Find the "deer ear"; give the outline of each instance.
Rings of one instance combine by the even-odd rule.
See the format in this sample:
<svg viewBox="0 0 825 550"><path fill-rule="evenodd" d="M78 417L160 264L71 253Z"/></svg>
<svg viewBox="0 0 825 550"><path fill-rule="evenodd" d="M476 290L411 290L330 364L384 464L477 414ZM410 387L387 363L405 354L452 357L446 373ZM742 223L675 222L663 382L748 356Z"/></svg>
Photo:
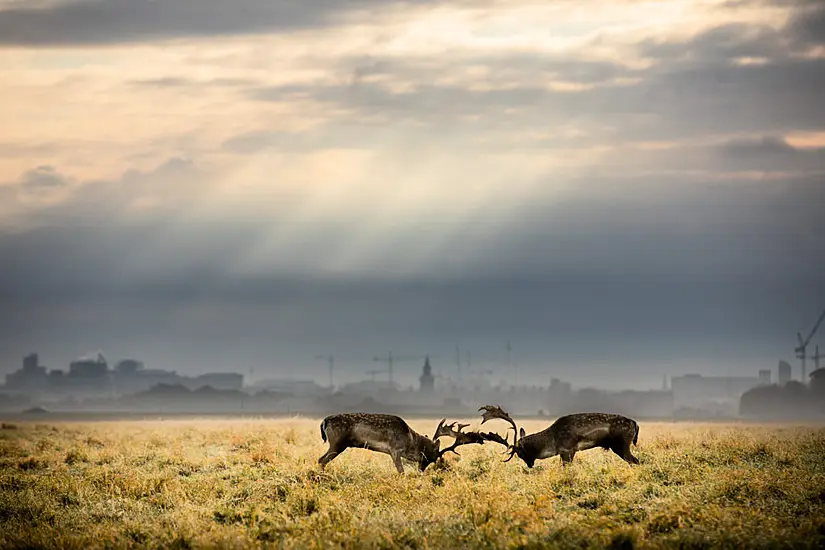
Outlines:
<svg viewBox="0 0 825 550"><path fill-rule="evenodd" d="M521 427L519 433L519 439L524 438L525 436L525 431L523 427Z"/></svg>
<svg viewBox="0 0 825 550"><path fill-rule="evenodd" d="M440 443L441 443L440 439L435 441L435 450L438 451L440 450Z"/></svg>

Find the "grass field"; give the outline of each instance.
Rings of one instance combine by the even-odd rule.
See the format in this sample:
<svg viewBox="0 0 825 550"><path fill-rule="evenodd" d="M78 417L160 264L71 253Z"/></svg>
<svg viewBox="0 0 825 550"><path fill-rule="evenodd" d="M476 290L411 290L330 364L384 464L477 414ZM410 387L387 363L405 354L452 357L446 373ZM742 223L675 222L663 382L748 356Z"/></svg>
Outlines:
<svg viewBox="0 0 825 550"><path fill-rule="evenodd" d="M444 464L421 473L410 463L404 476L396 474L389 456L362 450L348 450L320 473L315 461L325 451L316 420L175 420L37 424L27 423L4 424L0 430L0 548L245 547L473 548L614 547L825 547L825 430L818 426L641 423L638 448L633 450L643 464L632 468L611 453L597 449L579 453L571 467L562 470L558 458L541 461L532 471L517 462L501 463L503 447L493 444L463 447ZM410 423L421 433L431 434L437 421L418 420ZM546 427L546 422L525 422L528 433Z"/></svg>

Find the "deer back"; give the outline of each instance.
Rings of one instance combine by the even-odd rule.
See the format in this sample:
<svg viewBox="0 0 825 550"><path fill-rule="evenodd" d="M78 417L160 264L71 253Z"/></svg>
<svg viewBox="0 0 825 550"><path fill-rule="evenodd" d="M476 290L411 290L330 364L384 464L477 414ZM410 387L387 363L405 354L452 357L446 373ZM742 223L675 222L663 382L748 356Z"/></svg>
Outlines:
<svg viewBox="0 0 825 550"><path fill-rule="evenodd" d="M638 424L631 419L618 414L594 413L581 413L562 416L547 431L551 434L556 447L560 450L583 450L595 447L610 448L616 444L633 442L638 431Z"/></svg>
<svg viewBox="0 0 825 550"><path fill-rule="evenodd" d="M361 447L381 452L396 452L406 454L413 453L419 439L423 437L418 434L400 417L393 415L370 413L342 413L326 417L322 424L322 433L333 444L349 447Z"/></svg>

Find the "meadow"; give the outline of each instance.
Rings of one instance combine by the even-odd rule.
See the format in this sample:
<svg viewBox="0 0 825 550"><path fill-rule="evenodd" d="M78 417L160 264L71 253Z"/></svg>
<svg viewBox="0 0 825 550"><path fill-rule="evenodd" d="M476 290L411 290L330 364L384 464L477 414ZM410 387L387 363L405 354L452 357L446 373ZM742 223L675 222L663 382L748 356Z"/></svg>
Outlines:
<svg viewBox="0 0 825 550"><path fill-rule="evenodd" d="M530 471L520 462L503 463L501 445L468 446L423 473L407 462L405 475L397 474L388 455L349 449L321 472L315 461L325 450L316 419L139 420L102 422L3 423L0 432L0 548L267 548L580 548L590 547L647 548L805 548L825 547L825 428L813 425L757 424L640 423L639 445L633 451L643 464L633 468L611 453L596 449L579 453L572 466L562 469L558 458L541 461ZM432 435L436 419L409 422L418 432ZM524 421L528 433L546 427L547 421Z"/></svg>

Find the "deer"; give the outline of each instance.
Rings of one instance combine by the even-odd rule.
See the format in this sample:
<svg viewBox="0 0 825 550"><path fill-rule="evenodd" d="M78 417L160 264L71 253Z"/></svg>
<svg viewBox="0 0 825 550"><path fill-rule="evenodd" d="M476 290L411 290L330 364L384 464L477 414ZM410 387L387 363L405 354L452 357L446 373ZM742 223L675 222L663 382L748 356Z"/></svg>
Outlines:
<svg viewBox="0 0 825 550"><path fill-rule="evenodd" d="M481 424L493 419L502 419L510 424L514 432L514 441L511 446L504 437L509 453L506 463L517 455L529 468L533 467L536 460L549 458L559 455L563 466L570 464L577 452L599 447L612 451L629 464L636 465L639 461L630 451L631 443L637 446L639 427L635 421L622 415L601 413L578 413L560 417L550 426L544 430L527 436L523 427L518 429L513 419L499 406L485 405L478 409L483 412Z"/></svg>
<svg viewBox="0 0 825 550"><path fill-rule="evenodd" d="M442 419L438 425L432 439L425 435L418 434L401 418L394 415L370 413L340 413L325 417L320 425L321 439L329 445L327 452L318 459L322 471L326 465L348 448L363 448L390 455L398 473L404 474L402 458L416 463L422 472L431 464L436 462L449 452L457 454L456 447L469 444L483 444L486 439L507 445L507 440L496 433L481 434L477 432L465 432L461 430L469 424L460 424L455 429L456 421L445 425L446 419ZM452 445L442 450L440 438L446 436L456 439Z"/></svg>

